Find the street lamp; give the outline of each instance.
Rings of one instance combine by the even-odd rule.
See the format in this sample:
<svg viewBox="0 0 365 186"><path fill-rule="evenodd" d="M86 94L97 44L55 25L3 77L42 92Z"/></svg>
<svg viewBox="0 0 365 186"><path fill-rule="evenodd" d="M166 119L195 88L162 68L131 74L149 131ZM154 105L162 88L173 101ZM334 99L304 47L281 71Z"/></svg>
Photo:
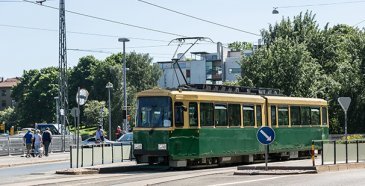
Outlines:
<svg viewBox="0 0 365 186"><path fill-rule="evenodd" d="M125 46L125 42L129 42L130 40L127 38L120 38L119 37L118 42L123 42L123 83L124 93L123 91L124 98L124 102L123 109L125 113L125 118L123 118L123 130L126 131L127 129L127 98L126 81L126 63Z"/></svg>
<svg viewBox="0 0 365 186"><path fill-rule="evenodd" d="M112 131L111 126L111 95L110 91L113 87L113 84L110 82L108 82L106 86L106 87L108 90L108 102L109 118L109 138L111 141L111 129Z"/></svg>
<svg viewBox="0 0 365 186"><path fill-rule="evenodd" d="M279 14L279 11L276 9L279 7L274 7L273 12L272 10L272 14Z"/></svg>

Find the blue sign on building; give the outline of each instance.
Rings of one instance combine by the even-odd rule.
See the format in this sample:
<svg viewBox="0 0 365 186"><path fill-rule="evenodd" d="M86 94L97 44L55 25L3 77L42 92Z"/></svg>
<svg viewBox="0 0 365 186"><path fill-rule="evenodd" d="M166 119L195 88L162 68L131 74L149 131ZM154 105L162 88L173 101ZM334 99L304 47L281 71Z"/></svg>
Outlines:
<svg viewBox="0 0 365 186"><path fill-rule="evenodd" d="M259 128L259 130L257 132L257 138L260 143L266 145L271 144L275 139L275 132L272 128L266 126Z"/></svg>

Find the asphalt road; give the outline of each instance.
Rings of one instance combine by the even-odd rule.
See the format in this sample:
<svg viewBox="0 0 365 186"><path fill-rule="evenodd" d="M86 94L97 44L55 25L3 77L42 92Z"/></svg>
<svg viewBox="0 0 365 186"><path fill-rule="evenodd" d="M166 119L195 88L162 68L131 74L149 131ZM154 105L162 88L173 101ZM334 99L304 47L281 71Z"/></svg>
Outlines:
<svg viewBox="0 0 365 186"><path fill-rule="evenodd" d="M365 185L365 169L355 169L351 170L332 172L327 172L316 174L285 175L257 175L251 176L233 175L232 173L228 173L209 175L204 176L172 181L162 183L152 184L157 186L180 185L191 186L195 185L204 186L240 186L245 185L266 186L271 185L290 186L294 185L297 186L306 185L310 186L314 185L319 186L341 186L346 185L357 186L361 186Z"/></svg>
<svg viewBox="0 0 365 186"><path fill-rule="evenodd" d="M6 168L0 168L0 175L1 181L8 180L16 179L17 177L22 176L30 175L43 174L47 172L54 171L62 169L66 169L69 168L70 164L67 160L62 162L48 163L41 164L37 164L21 166Z"/></svg>

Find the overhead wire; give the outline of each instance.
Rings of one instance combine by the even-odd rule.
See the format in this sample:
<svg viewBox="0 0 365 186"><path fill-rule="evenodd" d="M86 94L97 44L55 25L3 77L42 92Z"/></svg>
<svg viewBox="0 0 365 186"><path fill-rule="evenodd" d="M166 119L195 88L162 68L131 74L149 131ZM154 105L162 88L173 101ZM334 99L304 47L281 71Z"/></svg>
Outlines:
<svg viewBox="0 0 365 186"><path fill-rule="evenodd" d="M305 7L320 6L327 6L341 4L346 4L361 3L365 3L365 0L360 0L358 1L347 1L343 2L327 3L312 4L300 5L284 6L280 6L274 8L292 8Z"/></svg>
<svg viewBox="0 0 365 186"><path fill-rule="evenodd" d="M1 24L0 23L0 27L18 28L23 29L37 30L44 31L57 32L60 30L54 29L43 28L35 27L31 27L15 25ZM122 36L112 35L105 34L91 33L84 32L72 31L67 31L67 33L76 34L84 35L97 36L103 37L118 38ZM152 39L146 38L132 37L128 37L128 38L138 40L152 41L161 42L170 42L167 40Z"/></svg>
<svg viewBox="0 0 365 186"><path fill-rule="evenodd" d="M164 34L171 35L179 37L186 37L186 36L179 34L174 33L160 30L155 29L141 26L131 24L122 22L100 17L95 16L77 12L68 10L65 10L65 12L72 14L90 18L99 20L112 23L136 28L150 31ZM35 2L27 0L22 0L25 2L31 3L37 5L53 9L59 10L59 8L43 4L39 4Z"/></svg>
<svg viewBox="0 0 365 186"><path fill-rule="evenodd" d="M156 7L162 9L178 14L195 19L201 21L205 22L219 26L230 29L241 32L248 34L254 35L256 36L260 36L262 35L251 32L236 28L230 26L224 25L220 23L215 22L201 18L191 15L174 10L155 4L142 0L137 0L137 1Z"/></svg>

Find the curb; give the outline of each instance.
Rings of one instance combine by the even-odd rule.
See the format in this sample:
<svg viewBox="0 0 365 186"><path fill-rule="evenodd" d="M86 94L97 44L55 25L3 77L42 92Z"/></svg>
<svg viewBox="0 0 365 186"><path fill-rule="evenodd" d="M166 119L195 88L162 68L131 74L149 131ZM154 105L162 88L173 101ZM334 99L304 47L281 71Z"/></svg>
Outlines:
<svg viewBox="0 0 365 186"><path fill-rule="evenodd" d="M344 171L342 170L358 169L365 168L365 161L360 163L339 164L331 165L319 165L314 167L312 166L269 166L267 171L265 170L265 166L241 166L237 167L237 171L234 172L234 175L283 175L304 174L315 174L325 172Z"/></svg>
<svg viewBox="0 0 365 186"><path fill-rule="evenodd" d="M267 171L265 166L240 166L236 168L239 170L234 172L234 175L285 175L304 174L315 174L318 172L317 171L316 167L310 166L269 166Z"/></svg>
<svg viewBox="0 0 365 186"><path fill-rule="evenodd" d="M89 169L79 168L75 168L73 169L69 169L56 171L56 174L73 175L77 175L94 174L98 174L99 172L99 170L95 169Z"/></svg>

